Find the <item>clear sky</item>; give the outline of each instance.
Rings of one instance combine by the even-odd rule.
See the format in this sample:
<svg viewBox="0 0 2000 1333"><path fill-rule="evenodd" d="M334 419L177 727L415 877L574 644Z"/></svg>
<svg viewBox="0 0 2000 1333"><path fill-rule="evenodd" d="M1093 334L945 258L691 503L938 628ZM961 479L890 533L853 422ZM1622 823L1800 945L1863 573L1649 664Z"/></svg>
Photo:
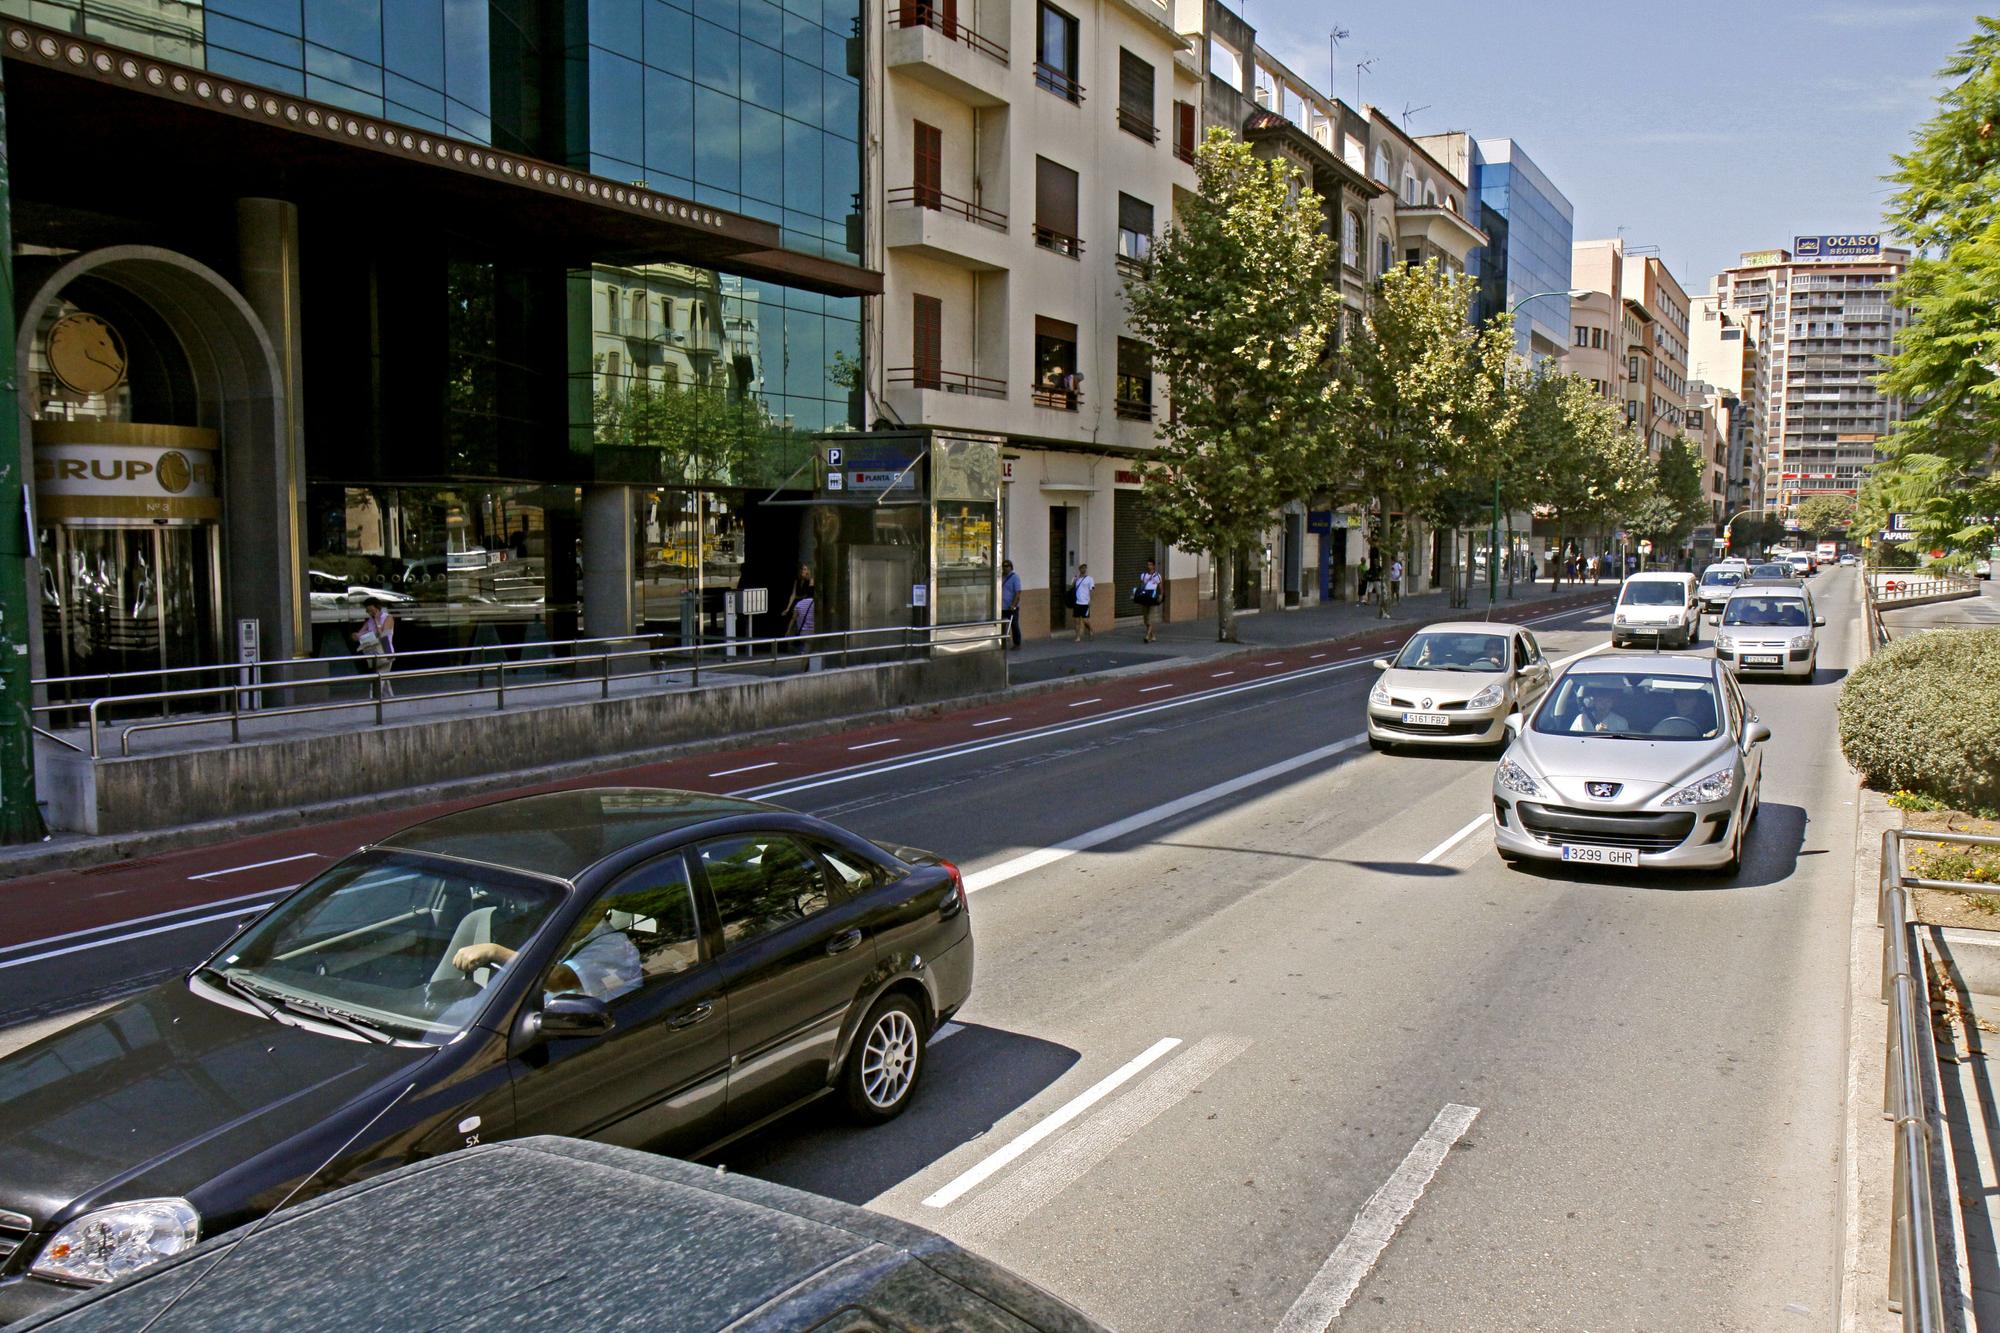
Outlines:
<svg viewBox="0 0 2000 1333"><path fill-rule="evenodd" d="M1938 70L1972 32L1974 14L2000 9L2000 0L1912 4L1886 0L1699 0L1640 6L1603 0L1229 0L1258 31L1259 42L1304 78L1352 104L1357 60L1374 60L1360 81L1361 98L1406 121L1413 134L1469 129L1477 138L1513 137L1571 199L1579 240L1622 234L1629 245L1654 245L1688 292L1706 293L1712 275L1746 250L1788 246L1793 234L1875 232L1890 188L1882 179L1934 107ZM1329 29L1337 25L1351 34L1340 42L1338 77L1329 88Z"/></svg>

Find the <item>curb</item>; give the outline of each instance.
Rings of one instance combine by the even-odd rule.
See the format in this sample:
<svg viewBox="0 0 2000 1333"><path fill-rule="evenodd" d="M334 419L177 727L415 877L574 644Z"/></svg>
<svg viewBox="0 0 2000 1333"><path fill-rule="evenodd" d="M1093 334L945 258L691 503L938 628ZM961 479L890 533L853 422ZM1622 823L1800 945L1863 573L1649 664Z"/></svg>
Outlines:
<svg viewBox="0 0 2000 1333"><path fill-rule="evenodd" d="M555 783L610 770L642 766L731 750L747 744L813 739L865 724L933 717L961 709L1060 692L1102 681L1346 644L1359 649L1375 642L1385 627L1405 633L1435 621L1386 618L1359 632L1285 645L1241 645L1211 656L1178 656L1016 685L944 700L652 748L616 752L551 765L460 779L424 788L400 788L303 806L268 810L171 828L94 836L0 849L0 880L90 868L225 841L295 829L421 803L461 799ZM1606 601L1603 591L1584 595L1567 595L1513 604L1540 614L1557 614Z"/></svg>

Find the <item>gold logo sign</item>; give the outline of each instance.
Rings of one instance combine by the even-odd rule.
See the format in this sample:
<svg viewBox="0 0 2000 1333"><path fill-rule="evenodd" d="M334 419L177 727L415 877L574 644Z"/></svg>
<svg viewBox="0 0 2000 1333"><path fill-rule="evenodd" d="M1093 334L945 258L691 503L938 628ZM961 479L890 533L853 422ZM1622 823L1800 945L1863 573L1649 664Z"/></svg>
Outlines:
<svg viewBox="0 0 2000 1333"><path fill-rule="evenodd" d="M51 371L61 386L71 394L81 397L99 396L111 392L125 381L128 366L126 350L120 336L112 325L96 316L79 312L63 317L52 326L48 335L47 356Z"/></svg>
<svg viewBox="0 0 2000 1333"><path fill-rule="evenodd" d="M176 495L186 491L193 478L193 470L186 456L177 451L168 451L160 456L156 465L157 478L163 490Z"/></svg>

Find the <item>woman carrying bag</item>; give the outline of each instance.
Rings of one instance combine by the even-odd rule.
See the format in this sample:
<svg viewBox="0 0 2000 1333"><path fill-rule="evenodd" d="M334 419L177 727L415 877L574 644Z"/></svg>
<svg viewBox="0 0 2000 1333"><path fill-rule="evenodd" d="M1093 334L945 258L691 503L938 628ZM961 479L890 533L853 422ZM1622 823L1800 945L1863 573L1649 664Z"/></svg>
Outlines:
<svg viewBox="0 0 2000 1333"><path fill-rule="evenodd" d="M1132 599L1141 608L1144 628L1144 642L1153 642L1155 638L1154 610L1160 603L1161 577L1157 570L1156 560L1148 558L1132 592Z"/></svg>

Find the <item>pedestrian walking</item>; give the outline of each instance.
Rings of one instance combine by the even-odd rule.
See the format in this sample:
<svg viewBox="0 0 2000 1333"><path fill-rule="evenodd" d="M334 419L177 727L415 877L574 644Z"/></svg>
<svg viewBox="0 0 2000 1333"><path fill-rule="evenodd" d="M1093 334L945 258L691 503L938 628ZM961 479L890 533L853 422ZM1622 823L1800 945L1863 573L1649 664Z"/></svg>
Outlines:
<svg viewBox="0 0 2000 1333"><path fill-rule="evenodd" d="M1134 602L1141 607L1144 630L1143 642L1153 642L1155 638L1155 627L1153 621L1154 610L1160 603L1161 577L1157 570L1156 560L1148 558L1132 593Z"/></svg>
<svg viewBox="0 0 2000 1333"><path fill-rule="evenodd" d="M1075 618L1074 641L1080 642L1085 637L1094 637L1094 630L1089 621L1092 595L1094 591L1095 581L1089 574L1087 564L1082 564L1071 588L1071 604Z"/></svg>
<svg viewBox="0 0 2000 1333"><path fill-rule="evenodd" d="M1011 648L1018 651L1022 645L1020 619L1022 584L1011 560L1005 560L1002 565L1001 604L1002 617L1006 624L1007 633L1011 635Z"/></svg>
<svg viewBox="0 0 2000 1333"><path fill-rule="evenodd" d="M801 563L789 598L781 613L786 617L786 635L794 638L813 633L813 613L815 592L812 572L809 565Z"/></svg>
<svg viewBox="0 0 2000 1333"><path fill-rule="evenodd" d="M396 621L378 598L368 597L364 602L365 618L363 624L351 634L368 668L376 674L382 697L393 697L393 691L389 677L393 664Z"/></svg>
<svg viewBox="0 0 2000 1333"><path fill-rule="evenodd" d="M1372 548L1362 574L1359 601L1363 604L1368 604L1372 593L1379 600L1381 588L1381 568L1379 551Z"/></svg>
<svg viewBox="0 0 2000 1333"><path fill-rule="evenodd" d="M1399 556L1391 562L1389 577L1389 593L1392 604L1400 600L1401 584L1404 574L1404 563Z"/></svg>

